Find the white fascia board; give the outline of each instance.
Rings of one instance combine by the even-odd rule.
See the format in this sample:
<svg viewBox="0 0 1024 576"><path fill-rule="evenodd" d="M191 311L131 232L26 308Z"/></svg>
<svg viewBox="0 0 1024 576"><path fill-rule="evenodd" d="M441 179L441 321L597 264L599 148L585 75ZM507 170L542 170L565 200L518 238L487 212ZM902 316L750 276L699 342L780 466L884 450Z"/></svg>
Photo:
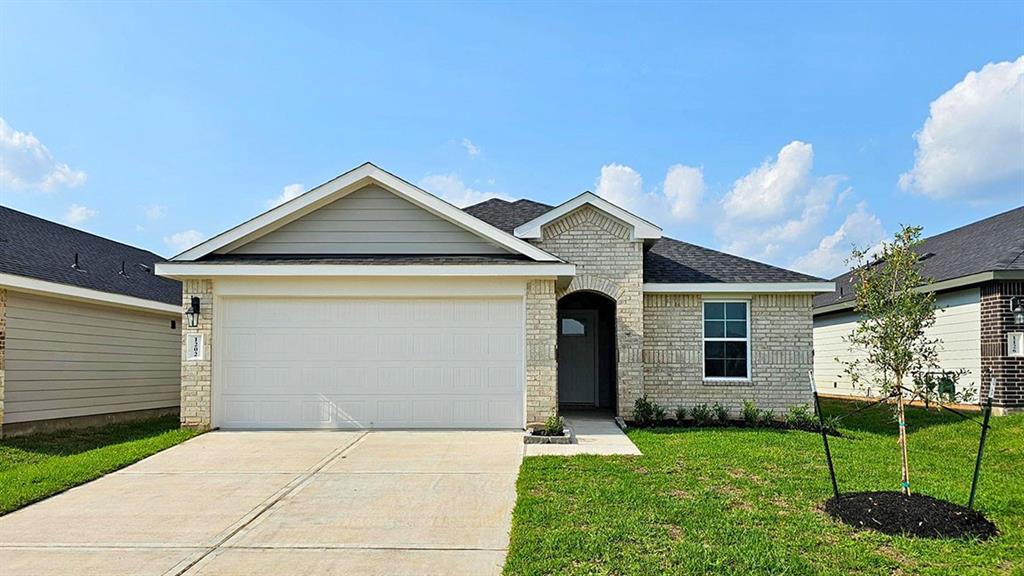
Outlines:
<svg viewBox="0 0 1024 576"><path fill-rule="evenodd" d="M632 240L658 239L662 237L662 229L655 225L605 200L590 192L584 192L578 196L560 205L530 221L521 225L514 230L515 236L519 238L536 239L541 238L541 229L547 224L554 221L584 205L588 204L610 215L614 218L632 227Z"/></svg>
<svg viewBox="0 0 1024 576"><path fill-rule="evenodd" d="M178 262L162 262L156 264L156 273L161 276L173 278L189 278L229 276L278 277L282 276L329 277L414 277L418 276L453 277L517 277L530 278L568 276L575 276L575 265L563 263L511 265L355 265L333 264L209 264Z"/></svg>
<svg viewBox="0 0 1024 576"><path fill-rule="evenodd" d="M966 287L993 280L1024 280L1024 270L1004 270L1002 271L992 271L977 273L932 283L914 290L920 292L938 292ZM817 315L856 308L856 303L854 299L814 308L814 314Z"/></svg>
<svg viewBox="0 0 1024 576"><path fill-rule="evenodd" d="M834 282L791 282L789 283L643 283L643 291L647 293L713 293L717 294L730 293L821 293L832 292L836 289Z"/></svg>
<svg viewBox="0 0 1024 576"><path fill-rule="evenodd" d="M366 163L295 198L171 258L171 261L193 261L223 248L241 244L259 235L270 231L291 220L360 188L373 181L422 208L506 249L539 261L562 262L559 258L478 219L433 195L369 163Z"/></svg>
<svg viewBox="0 0 1024 576"><path fill-rule="evenodd" d="M106 292L59 283L5 273L0 273L0 287L14 290L66 299L96 303L180 315L182 311L182 307L178 305L168 304L131 296Z"/></svg>

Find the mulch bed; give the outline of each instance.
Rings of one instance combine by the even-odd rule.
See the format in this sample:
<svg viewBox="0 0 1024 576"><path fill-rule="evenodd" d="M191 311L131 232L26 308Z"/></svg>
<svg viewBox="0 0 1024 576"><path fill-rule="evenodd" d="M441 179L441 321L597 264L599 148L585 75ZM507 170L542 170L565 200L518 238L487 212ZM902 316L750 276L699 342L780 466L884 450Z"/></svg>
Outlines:
<svg viewBox="0 0 1024 576"><path fill-rule="evenodd" d="M997 535L998 531L995 525L978 512L957 504L924 495L914 494L907 496L899 492L859 492L842 494L838 499L833 497L826 502L824 508L827 513L845 523L857 528L872 529L886 534L924 537L929 538L967 539L976 538L983 540Z"/></svg>

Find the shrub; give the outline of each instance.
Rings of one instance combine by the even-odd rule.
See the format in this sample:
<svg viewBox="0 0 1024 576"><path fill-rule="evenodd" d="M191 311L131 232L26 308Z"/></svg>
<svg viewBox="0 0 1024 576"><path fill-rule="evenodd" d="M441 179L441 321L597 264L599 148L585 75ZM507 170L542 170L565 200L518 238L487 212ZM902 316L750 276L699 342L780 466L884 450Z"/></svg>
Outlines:
<svg viewBox="0 0 1024 576"><path fill-rule="evenodd" d="M674 413L675 419L678 423L682 423L686 418L688 412L686 408L682 406L680 406L675 409Z"/></svg>
<svg viewBox="0 0 1024 576"><path fill-rule="evenodd" d="M653 414L653 421L655 425L663 425L665 421L666 417L666 413L665 409L656 402L652 402Z"/></svg>
<svg viewBox="0 0 1024 576"><path fill-rule="evenodd" d="M830 415L825 417L824 424L824 429L827 434L839 436L839 432L838 430L840 419L837 415Z"/></svg>
<svg viewBox="0 0 1024 576"><path fill-rule="evenodd" d="M654 407L650 401L648 400L646 394L637 399L634 404L633 417L633 421L639 426L648 425L654 420Z"/></svg>
<svg viewBox="0 0 1024 576"><path fill-rule="evenodd" d="M743 404L741 415L744 422L748 425L753 426L758 424L761 416L761 412L757 407L753 400L746 400Z"/></svg>
<svg viewBox="0 0 1024 576"><path fill-rule="evenodd" d="M728 409L721 404L717 402L713 405L712 409L715 419L720 423L724 424L728 422L729 418L729 414Z"/></svg>
<svg viewBox="0 0 1024 576"><path fill-rule="evenodd" d="M712 419L711 411L706 404L697 404L691 410L691 414L698 425L708 425Z"/></svg>
<svg viewBox="0 0 1024 576"><path fill-rule="evenodd" d="M764 426L771 426L775 425L776 421L775 415L773 411L768 409L761 411L760 416L760 424Z"/></svg>
<svg viewBox="0 0 1024 576"><path fill-rule="evenodd" d="M559 436L563 434L564 430L564 418L553 413L545 422L543 429L544 434L548 436Z"/></svg>
<svg viewBox="0 0 1024 576"><path fill-rule="evenodd" d="M814 416L810 408L807 404L791 407L785 418L786 423L789 427L804 430L812 430L816 429Z"/></svg>

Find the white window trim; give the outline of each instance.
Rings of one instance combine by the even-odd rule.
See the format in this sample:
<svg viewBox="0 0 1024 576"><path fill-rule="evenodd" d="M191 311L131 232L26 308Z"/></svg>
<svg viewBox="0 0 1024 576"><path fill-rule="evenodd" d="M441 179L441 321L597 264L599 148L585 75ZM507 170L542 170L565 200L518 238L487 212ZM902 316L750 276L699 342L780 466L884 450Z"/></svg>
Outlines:
<svg viewBox="0 0 1024 576"><path fill-rule="evenodd" d="M716 298L714 299L702 299L701 304L701 367L703 380L713 382L752 382L751 321L751 301L747 299L730 299ZM705 336L705 305L711 303L735 303L737 302L744 303L746 307L746 339L741 339L746 341L747 373L746 378L734 377L710 377L706 375L705 350L705 343L710 340ZM742 340L738 338L724 338L711 338L710 341L736 342Z"/></svg>

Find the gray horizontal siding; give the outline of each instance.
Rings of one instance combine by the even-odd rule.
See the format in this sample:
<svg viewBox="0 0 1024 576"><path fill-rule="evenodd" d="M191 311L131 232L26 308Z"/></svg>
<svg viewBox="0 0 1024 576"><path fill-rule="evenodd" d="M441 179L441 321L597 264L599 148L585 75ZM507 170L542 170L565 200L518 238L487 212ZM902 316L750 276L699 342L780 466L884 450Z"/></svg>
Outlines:
<svg viewBox="0 0 1024 576"><path fill-rule="evenodd" d="M236 254L483 254L506 253L506 250L377 186L367 186L231 251Z"/></svg>
<svg viewBox="0 0 1024 576"><path fill-rule="evenodd" d="M4 422L11 423L178 406L180 398L180 325L171 330L172 317L8 291Z"/></svg>

